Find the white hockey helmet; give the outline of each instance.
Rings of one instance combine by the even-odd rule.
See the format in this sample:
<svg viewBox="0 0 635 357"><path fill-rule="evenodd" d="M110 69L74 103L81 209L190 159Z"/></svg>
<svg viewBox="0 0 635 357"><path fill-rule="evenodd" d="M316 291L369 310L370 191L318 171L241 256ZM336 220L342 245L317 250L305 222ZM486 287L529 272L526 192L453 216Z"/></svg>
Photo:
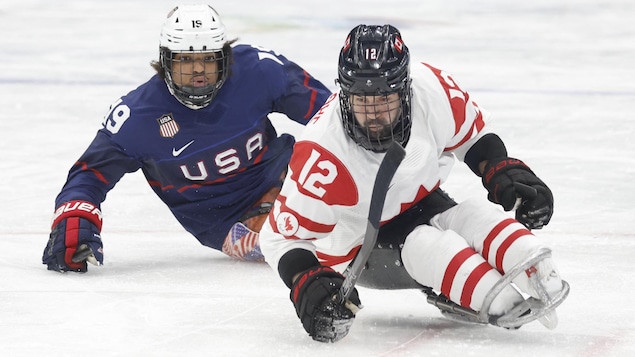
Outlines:
<svg viewBox="0 0 635 357"><path fill-rule="evenodd" d="M218 14L210 5L179 5L169 12L161 30L160 39L160 64L165 72L165 80L172 94L185 105L194 109L198 109L207 106L212 100L227 78L229 67L230 50L226 40L225 27ZM174 81L173 65L175 53L212 53L218 65L218 78L216 82L203 87L195 87L184 85L177 85Z"/></svg>

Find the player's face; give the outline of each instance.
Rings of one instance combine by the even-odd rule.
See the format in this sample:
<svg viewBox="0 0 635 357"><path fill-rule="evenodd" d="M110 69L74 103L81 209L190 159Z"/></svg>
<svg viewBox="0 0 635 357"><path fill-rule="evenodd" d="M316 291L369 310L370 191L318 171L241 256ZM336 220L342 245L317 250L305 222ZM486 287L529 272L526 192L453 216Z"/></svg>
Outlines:
<svg viewBox="0 0 635 357"><path fill-rule="evenodd" d="M195 87L203 87L213 85L217 82L219 74L218 71L218 63L214 52L200 52L196 53L190 52L175 53L172 62L172 72L173 80L178 87L188 86Z"/></svg>
<svg viewBox="0 0 635 357"><path fill-rule="evenodd" d="M351 95L352 107L353 112L358 123L372 136L379 138L385 137L392 133L392 128L399 117L400 113L400 99L398 93L392 93L387 95L369 96Z"/></svg>

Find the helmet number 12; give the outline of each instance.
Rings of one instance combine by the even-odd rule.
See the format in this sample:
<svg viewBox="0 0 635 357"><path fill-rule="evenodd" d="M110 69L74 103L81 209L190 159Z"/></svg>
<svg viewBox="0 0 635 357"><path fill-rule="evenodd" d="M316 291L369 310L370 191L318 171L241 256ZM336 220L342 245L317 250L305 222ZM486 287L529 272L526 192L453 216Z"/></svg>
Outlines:
<svg viewBox="0 0 635 357"><path fill-rule="evenodd" d="M375 48L368 48L365 50L365 54L366 60L377 60L377 49Z"/></svg>

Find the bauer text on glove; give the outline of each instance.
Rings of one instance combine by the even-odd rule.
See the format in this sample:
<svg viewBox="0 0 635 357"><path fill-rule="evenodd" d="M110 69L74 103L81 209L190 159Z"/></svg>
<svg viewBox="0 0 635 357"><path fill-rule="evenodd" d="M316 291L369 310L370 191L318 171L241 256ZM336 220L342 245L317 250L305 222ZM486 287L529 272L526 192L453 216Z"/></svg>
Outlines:
<svg viewBox="0 0 635 357"><path fill-rule="evenodd" d="M49 270L64 272L68 271L81 272L87 272L87 262L97 265L103 264L103 248L100 234L102 223L102 215L100 209L95 205L86 201L75 200L64 203L56 209L51 231L47 245L44 250L42 261L47 265Z"/></svg>

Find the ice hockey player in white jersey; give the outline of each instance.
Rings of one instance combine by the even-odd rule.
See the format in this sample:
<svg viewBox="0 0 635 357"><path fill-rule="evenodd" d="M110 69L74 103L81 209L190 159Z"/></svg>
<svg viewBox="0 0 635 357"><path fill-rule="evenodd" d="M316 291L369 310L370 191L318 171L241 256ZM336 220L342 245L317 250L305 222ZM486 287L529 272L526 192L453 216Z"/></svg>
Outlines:
<svg viewBox="0 0 635 357"><path fill-rule="evenodd" d="M332 342L346 336L361 305L358 291L354 288L347 301L335 299L344 280L345 269L357 256L365 235L374 179L387 149L395 142L405 147L406 155L394 175L386 195L376 244L357 283L361 286L382 289L418 288L428 294L427 301L440 308L444 315L464 321L490 324L513 329L536 319L550 329L557 325L555 309L567 296L570 287L560 276L549 251L530 231L547 225L553 214L553 196L546 184L522 161L508 156L504 143L488 126L488 116L457 83L451 74L425 63L410 63L410 55L398 29L390 25L376 26L358 25L350 32L340 52L338 67L339 93L333 94L314 116L295 145L285 182L260 235L262 251L267 261L291 290L290 297L304 328L314 340ZM503 209L485 200L469 200L457 203L440 188L449 175L455 159L462 161L481 179L491 202L501 205ZM507 212L515 209L515 220Z"/></svg>

